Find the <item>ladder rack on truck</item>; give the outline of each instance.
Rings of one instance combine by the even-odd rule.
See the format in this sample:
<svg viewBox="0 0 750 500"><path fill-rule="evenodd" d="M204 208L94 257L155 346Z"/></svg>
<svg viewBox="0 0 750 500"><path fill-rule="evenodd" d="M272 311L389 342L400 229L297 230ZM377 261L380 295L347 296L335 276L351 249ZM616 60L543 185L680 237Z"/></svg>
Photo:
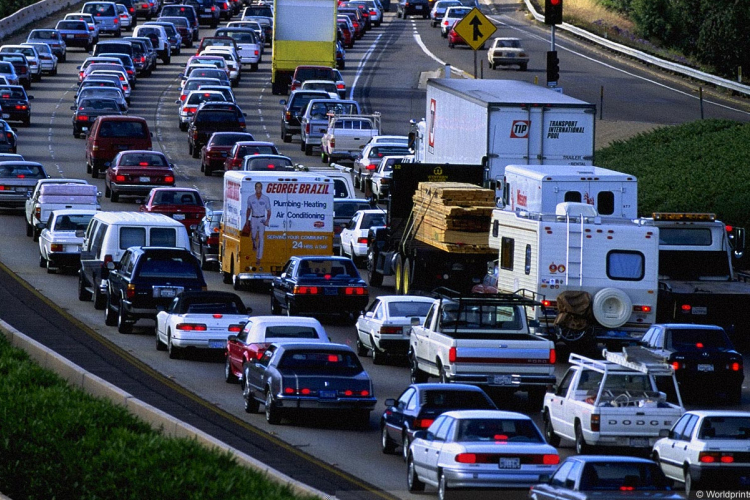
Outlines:
<svg viewBox="0 0 750 500"><path fill-rule="evenodd" d="M606 349L602 351L606 360L642 373L651 374L658 376L671 376L673 372L673 368L661 358L640 346L632 346L630 347L624 347L622 352L608 352Z"/></svg>

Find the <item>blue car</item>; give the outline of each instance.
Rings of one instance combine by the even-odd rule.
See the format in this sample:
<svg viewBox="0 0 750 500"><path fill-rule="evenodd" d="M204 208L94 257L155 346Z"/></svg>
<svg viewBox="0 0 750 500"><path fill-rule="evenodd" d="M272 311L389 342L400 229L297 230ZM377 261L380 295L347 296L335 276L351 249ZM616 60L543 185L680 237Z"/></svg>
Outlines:
<svg viewBox="0 0 750 500"><path fill-rule="evenodd" d="M86 21L66 20L58 21L56 28L67 45L73 47L82 47L86 52L90 51L94 43L93 38L93 34L88 28Z"/></svg>
<svg viewBox="0 0 750 500"><path fill-rule="evenodd" d="M56 29L34 29L28 34L26 42L29 43L44 43L49 46L53 54L57 57L60 62L65 62L66 60L67 45L60 32Z"/></svg>

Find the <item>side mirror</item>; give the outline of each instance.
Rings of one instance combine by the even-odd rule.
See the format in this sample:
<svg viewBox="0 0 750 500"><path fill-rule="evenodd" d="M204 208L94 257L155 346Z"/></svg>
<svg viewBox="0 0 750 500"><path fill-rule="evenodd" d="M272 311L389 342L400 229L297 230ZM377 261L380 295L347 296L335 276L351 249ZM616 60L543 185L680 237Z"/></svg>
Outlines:
<svg viewBox="0 0 750 500"><path fill-rule="evenodd" d="M427 440L428 438L428 432L424 430L421 430L414 433L414 438L416 439L420 439Z"/></svg>
<svg viewBox="0 0 750 500"><path fill-rule="evenodd" d="M287 273L283 272L285 273L281 273L280 277L281 279L285 279L287 277Z"/></svg>
<svg viewBox="0 0 750 500"><path fill-rule="evenodd" d="M149 133L150 137L152 137L153 139L154 135L153 132L151 132Z"/></svg>
<svg viewBox="0 0 750 500"><path fill-rule="evenodd" d="M182 102L178 99L177 99L173 102L176 104L180 104Z"/></svg>
<svg viewBox="0 0 750 500"><path fill-rule="evenodd" d="M230 335L227 340L230 342L237 342L238 340L238 339L237 335Z"/></svg>
<svg viewBox="0 0 750 500"><path fill-rule="evenodd" d="M280 105L286 105L287 101L285 99L281 99L279 102Z"/></svg>
<svg viewBox="0 0 750 500"><path fill-rule="evenodd" d="M664 438L670 438L671 436L671 430L667 429L661 429L659 432L659 437Z"/></svg>
<svg viewBox="0 0 750 500"><path fill-rule="evenodd" d="M40 230L44 229L46 225L42 222L39 222L35 224L35 227Z"/></svg>
<svg viewBox="0 0 750 500"><path fill-rule="evenodd" d="M395 406L396 404L396 400L392 398L389 398L384 401L385 406L388 407Z"/></svg>
<svg viewBox="0 0 750 500"><path fill-rule="evenodd" d="M171 163L169 163L170 168L175 169L175 164Z"/></svg>
<svg viewBox="0 0 750 500"><path fill-rule="evenodd" d="M111 166L111 162L105 162L103 165L107 168L109 168Z"/></svg>
<svg viewBox="0 0 750 500"><path fill-rule="evenodd" d="M421 325L420 318L418 317L412 317L410 321L410 324L413 326L419 326Z"/></svg>

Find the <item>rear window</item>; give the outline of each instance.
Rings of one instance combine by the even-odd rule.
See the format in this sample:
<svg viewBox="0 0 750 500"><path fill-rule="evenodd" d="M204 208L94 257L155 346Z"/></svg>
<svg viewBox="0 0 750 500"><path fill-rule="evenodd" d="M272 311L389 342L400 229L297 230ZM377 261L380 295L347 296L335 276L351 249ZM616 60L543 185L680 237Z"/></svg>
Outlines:
<svg viewBox="0 0 750 500"><path fill-rule="evenodd" d="M219 93L196 92L189 96L187 103L190 104L199 104L204 102L213 101L219 101L224 102L225 100L223 94Z"/></svg>
<svg viewBox="0 0 750 500"><path fill-rule="evenodd" d="M314 79L331 80L335 80L336 76L331 68L298 68L295 74L295 78L299 81L309 80Z"/></svg>
<svg viewBox="0 0 750 500"><path fill-rule="evenodd" d="M54 224L54 231L85 231L90 221L93 217L93 215L71 214L57 217Z"/></svg>
<svg viewBox="0 0 750 500"><path fill-rule="evenodd" d="M309 339L317 339L319 336L315 328L304 326L270 326L266 328L265 335L266 341L270 338L282 338L286 339L290 338Z"/></svg>
<svg viewBox="0 0 750 500"><path fill-rule="evenodd" d="M19 99L24 100L27 98L25 92L21 89L0 88L0 99L6 100L9 99Z"/></svg>
<svg viewBox="0 0 750 500"><path fill-rule="evenodd" d="M256 43L256 39L254 33L248 32L228 32L222 34L232 38L239 43Z"/></svg>
<svg viewBox="0 0 750 500"><path fill-rule="evenodd" d="M375 226L385 226L386 223L385 218L385 214L365 214L362 221L361 226L362 229L368 229Z"/></svg>
<svg viewBox="0 0 750 500"><path fill-rule="evenodd" d="M358 373L364 370L354 353L344 352L320 351L287 351L283 356L279 364L279 369L284 370L293 370L299 374L309 373L324 374Z"/></svg>
<svg viewBox="0 0 750 500"><path fill-rule="evenodd" d="M157 192L155 195L153 203L155 205L171 205L175 204L186 205L203 205L202 201L198 195L194 192L188 191L178 191L168 190Z"/></svg>
<svg viewBox="0 0 750 500"><path fill-rule="evenodd" d="M33 31L28 38L35 39L48 40L57 39L57 34L52 31Z"/></svg>
<svg viewBox="0 0 750 500"><path fill-rule="evenodd" d="M221 146L226 146L233 145L237 142L243 140L250 140L246 134L241 135L231 134L217 134L212 136L211 143L212 145Z"/></svg>
<svg viewBox="0 0 750 500"><path fill-rule="evenodd" d="M242 169L249 171L294 171L294 167L290 160L274 158L273 159L267 158L262 158L258 159L248 159ZM254 154L252 153L246 153L245 155ZM242 153L240 153L241 157Z"/></svg>
<svg viewBox="0 0 750 500"><path fill-rule="evenodd" d="M120 242L119 249L124 250L133 246L146 246L146 228L142 227L122 227L120 230Z"/></svg>
<svg viewBox="0 0 750 500"><path fill-rule="evenodd" d="M193 279L198 279L198 270L195 262L187 257L158 255L159 256L146 256L145 260L141 260L139 275L145 278L170 278Z"/></svg>
<svg viewBox="0 0 750 500"><path fill-rule="evenodd" d="M295 94L293 100L289 106L290 110L297 111L301 110L307 107L308 102L313 99L320 98L321 96L320 94L314 95Z"/></svg>
<svg viewBox="0 0 750 500"><path fill-rule="evenodd" d="M390 316L395 317L426 317L429 310L432 305L430 302L390 302L388 305L388 311Z"/></svg>
<svg viewBox="0 0 750 500"><path fill-rule="evenodd" d="M508 443L523 442L544 443L543 439L539 432L530 420L522 419L463 419L459 421L457 441L471 442Z"/></svg>
<svg viewBox="0 0 750 500"><path fill-rule="evenodd" d="M431 390L422 392L422 406L432 408L445 408L458 409L462 408L471 409L494 409L495 407L490 403L485 395L478 391L442 390ZM428 308L431 305L427 304Z"/></svg>
<svg viewBox="0 0 750 500"><path fill-rule="evenodd" d="M726 333L722 330L688 329L669 329L667 335L668 344L674 349L679 351L702 352L717 350L730 350L733 348Z"/></svg>
<svg viewBox="0 0 750 500"><path fill-rule="evenodd" d="M226 111L222 110L206 110L198 113L195 118L195 123L212 123L216 124L230 122L235 122L237 118L237 112L230 110Z"/></svg>
<svg viewBox="0 0 750 500"><path fill-rule="evenodd" d="M83 21L59 21L56 26L56 29L67 30L77 30L88 31L87 24Z"/></svg>
<svg viewBox="0 0 750 500"><path fill-rule="evenodd" d="M242 157L250 155L254 155L265 154L265 155L272 154L274 155L278 153L275 147L271 145L248 145L238 147L237 155ZM262 159L257 159L257 161L265 163L272 163L277 166L292 166L291 161L281 158L264 158Z"/></svg>
<svg viewBox="0 0 750 500"><path fill-rule="evenodd" d="M404 155L411 154L407 146L376 146L371 149L368 156L370 158L381 158L385 156L391 156Z"/></svg>
<svg viewBox="0 0 750 500"><path fill-rule="evenodd" d="M177 246L177 233L175 228L154 227L150 229L149 233L150 237L150 245L154 246L169 247L173 247Z"/></svg>
<svg viewBox="0 0 750 500"><path fill-rule="evenodd" d="M99 137L106 138L132 138L145 139L149 137L148 127L143 122L125 121L104 121L99 128Z"/></svg>
<svg viewBox="0 0 750 500"><path fill-rule="evenodd" d="M168 164L165 157L159 154L151 153L129 153L123 155L120 160L119 165L128 166L147 166L166 167Z"/></svg>
<svg viewBox="0 0 750 500"><path fill-rule="evenodd" d="M213 297L205 299L192 299L187 305L185 312L191 314L246 314L246 308L241 302L228 298L223 300Z"/></svg>
<svg viewBox="0 0 750 500"><path fill-rule="evenodd" d="M630 490L662 490L667 488L667 481L661 470L656 464L642 463L604 462L600 463L589 463L584 466L581 478L580 490L618 491L624 488Z"/></svg>
<svg viewBox="0 0 750 500"><path fill-rule="evenodd" d="M334 198L349 198L351 193L349 191L348 184L344 180L340 179L333 179L334 187Z"/></svg>
<svg viewBox="0 0 750 500"><path fill-rule="evenodd" d="M0 178L10 179L8 178L24 179L22 178L38 179L45 178L42 168L36 165L28 165L6 164L0 163Z"/></svg>
<svg viewBox="0 0 750 500"><path fill-rule="evenodd" d="M369 203L365 202L334 202L334 207L335 217L340 218L346 217L351 218L356 211L370 209Z"/></svg>
<svg viewBox="0 0 750 500"><path fill-rule="evenodd" d="M85 99L80 104L79 108L95 110L102 111L110 111L119 112L119 108L115 101L111 100Z"/></svg>
<svg viewBox="0 0 750 500"><path fill-rule="evenodd" d="M90 4L84 5L82 12L86 13L91 14L96 17L116 17L116 10L114 4L101 3L103 4Z"/></svg>
<svg viewBox="0 0 750 500"><path fill-rule="evenodd" d="M325 119L328 113L343 114L358 114L358 109L356 103L328 102L320 102L311 104L310 115L313 119Z"/></svg>
<svg viewBox="0 0 750 500"><path fill-rule="evenodd" d="M347 260L306 259L301 261L298 268L300 277L322 277L329 279L338 277L343 278L359 278L359 274L351 261Z"/></svg>

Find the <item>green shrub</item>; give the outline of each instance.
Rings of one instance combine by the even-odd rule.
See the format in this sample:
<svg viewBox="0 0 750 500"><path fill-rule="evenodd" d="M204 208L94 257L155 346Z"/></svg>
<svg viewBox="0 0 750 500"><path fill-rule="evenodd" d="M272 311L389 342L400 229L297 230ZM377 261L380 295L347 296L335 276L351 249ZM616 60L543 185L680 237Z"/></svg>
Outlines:
<svg viewBox="0 0 750 500"><path fill-rule="evenodd" d="M11 347L0 334L0 491L12 498L32 500L69 499L122 499L199 500L224 498L277 500L297 498L289 487L269 480L265 475L240 466L230 454L209 450L193 440L166 438L120 407L90 396L80 390L71 388L59 377L31 362L23 351Z"/></svg>

